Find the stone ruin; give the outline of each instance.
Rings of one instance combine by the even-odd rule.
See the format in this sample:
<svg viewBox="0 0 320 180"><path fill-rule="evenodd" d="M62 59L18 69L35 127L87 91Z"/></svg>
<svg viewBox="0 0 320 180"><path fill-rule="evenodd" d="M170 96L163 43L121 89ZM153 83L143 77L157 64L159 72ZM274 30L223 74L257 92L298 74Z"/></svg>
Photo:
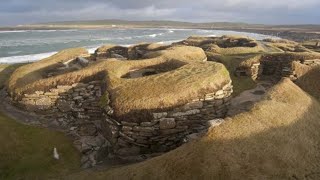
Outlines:
<svg viewBox="0 0 320 180"><path fill-rule="evenodd" d="M128 48L117 46L104 46L98 49L94 55L78 56L59 59L51 58L60 63L59 68L41 68L42 77L31 81L24 86L11 88L12 92L9 92L15 105L29 112L33 112L48 119L52 125L66 130L74 139L74 145L82 153L81 166L85 168L94 166L106 158L118 158L128 160L140 160L169 151L188 141L188 135L205 131L208 127L208 123L226 117L233 89L230 78L228 74L223 81L216 82L215 88L183 103L166 108L159 108L155 110L148 110L148 118L132 115L130 120L119 118L115 115L112 100L112 93L108 91L108 84L105 79L111 72L107 68L113 61L117 63L132 59L136 62L140 62L139 58L144 59L152 63L156 61L160 63L181 60L181 64L174 68L164 69L157 66L144 66L124 72L119 79L138 79L147 76L157 76L169 71L175 71L186 64L196 61L203 69L210 65L203 64L206 57L201 48L191 47L185 51L179 51L180 47L170 49L169 46L160 46L141 45ZM35 63L33 67L42 66L41 61ZM217 63L211 63L212 65L216 66ZM84 73L88 77L82 77ZM12 77L9 81L14 81ZM219 67L224 68L223 64ZM117 60L108 58L117 58ZM168 51L168 55L164 55Z"/></svg>
<svg viewBox="0 0 320 180"><path fill-rule="evenodd" d="M287 77L294 81L297 77L295 70L295 66L292 64L297 63L312 66L320 65L320 55L307 53L279 53L275 54L268 54L256 57L257 61L253 62L248 66L239 66L234 73L238 76L248 76L253 78L251 79L266 79L279 80L283 77Z"/></svg>

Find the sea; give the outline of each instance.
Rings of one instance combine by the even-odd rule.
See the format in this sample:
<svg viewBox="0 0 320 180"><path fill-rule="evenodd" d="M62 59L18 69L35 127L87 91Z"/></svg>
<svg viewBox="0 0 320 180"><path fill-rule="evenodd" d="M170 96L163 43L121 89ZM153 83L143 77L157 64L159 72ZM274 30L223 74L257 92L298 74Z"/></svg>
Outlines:
<svg viewBox="0 0 320 180"><path fill-rule="evenodd" d="M150 29L84 29L56 30L30 30L8 31L0 31L0 63L19 63L36 61L50 56L63 49L77 47L85 47L91 54L100 46L106 44L115 44L125 46L129 46L135 44L144 42L148 43L150 42L168 44L185 39L192 35L207 36L236 35L241 35L254 38L260 40L272 37L270 36L252 33L238 32L233 31L211 30L187 29Z"/></svg>

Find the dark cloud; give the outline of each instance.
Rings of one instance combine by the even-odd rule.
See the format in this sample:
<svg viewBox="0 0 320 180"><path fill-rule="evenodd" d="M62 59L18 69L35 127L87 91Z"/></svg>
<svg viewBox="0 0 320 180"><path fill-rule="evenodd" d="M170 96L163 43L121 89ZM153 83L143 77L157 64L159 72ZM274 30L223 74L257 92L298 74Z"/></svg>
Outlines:
<svg viewBox="0 0 320 180"><path fill-rule="evenodd" d="M39 1L31 0L7 0L1 3L0 10L0 25L7 25L24 24L40 22L74 20L105 19L113 19L117 18L131 20L158 20L162 19L171 20L178 20L198 22L203 21L237 21L255 23L284 24L311 23L320 24L320 13L318 9L320 6L320 0L267 0L269 1L261 0L108 0L43 0Z"/></svg>

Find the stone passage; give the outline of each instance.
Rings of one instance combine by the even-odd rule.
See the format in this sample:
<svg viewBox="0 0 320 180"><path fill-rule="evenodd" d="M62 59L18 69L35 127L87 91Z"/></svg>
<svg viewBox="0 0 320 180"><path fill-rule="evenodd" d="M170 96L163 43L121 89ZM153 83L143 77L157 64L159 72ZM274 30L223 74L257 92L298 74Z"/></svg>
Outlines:
<svg viewBox="0 0 320 180"><path fill-rule="evenodd" d="M146 122L141 119L134 122L123 121L119 121L110 117L105 120L104 127L104 135L112 144L114 154L115 154L123 158L130 156L135 156L140 154L159 153L165 152L173 149L179 146L184 142L185 138L188 134L197 133L207 128L207 122L213 119L226 117L225 116L229 108L232 91L233 93L231 82L223 86L223 88L217 91L206 95L200 99L196 99L191 102L186 104L183 106L175 108L169 111L163 111L151 114L153 115L152 120Z"/></svg>

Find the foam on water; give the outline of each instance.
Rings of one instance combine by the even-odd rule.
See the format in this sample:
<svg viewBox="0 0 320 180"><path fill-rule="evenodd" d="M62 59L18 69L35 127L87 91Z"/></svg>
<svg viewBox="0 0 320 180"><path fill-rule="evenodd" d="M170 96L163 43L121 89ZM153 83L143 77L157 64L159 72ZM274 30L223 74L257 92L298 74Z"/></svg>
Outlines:
<svg viewBox="0 0 320 180"><path fill-rule="evenodd" d="M28 30L6 31L0 31L0 63L7 63L30 62L42 59L52 55L61 49L76 47L86 47L90 53L94 53L97 48L104 44L116 44L127 47L131 45L138 44L142 42L157 42L166 45L174 42L183 40L192 35L209 36L220 36L226 34L236 34L251 37L258 40L273 37L259 34L230 31L210 30L188 29L175 29L171 28L169 29L153 28L151 29L126 29L88 30L79 30L75 29L65 30Z"/></svg>
<svg viewBox="0 0 320 180"><path fill-rule="evenodd" d="M1 57L0 59L0 63L11 63L9 64L16 63L20 63L33 62L51 56L58 52L50 52L46 53L34 54L18 56L5 57Z"/></svg>

